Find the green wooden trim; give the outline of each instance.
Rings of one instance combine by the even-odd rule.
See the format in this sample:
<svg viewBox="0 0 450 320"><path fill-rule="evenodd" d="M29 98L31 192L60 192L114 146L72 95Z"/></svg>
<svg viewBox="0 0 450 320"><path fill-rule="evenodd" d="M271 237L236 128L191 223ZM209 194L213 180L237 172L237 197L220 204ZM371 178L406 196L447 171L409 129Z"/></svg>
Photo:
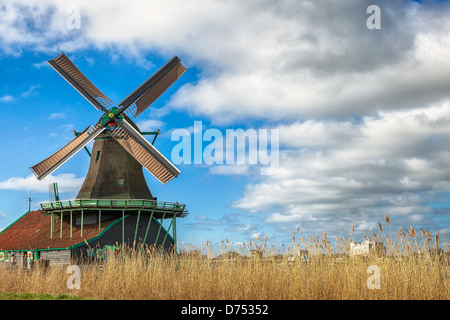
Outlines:
<svg viewBox="0 0 450 320"><path fill-rule="evenodd" d="M50 238L53 239L53 227L54 221L53 216L53 212L52 211L50 216L51 220L50 234Z"/></svg>
<svg viewBox="0 0 450 320"><path fill-rule="evenodd" d="M82 237L83 235L83 231L84 215L84 211L82 208L81 213L81 232L80 236Z"/></svg>
<svg viewBox="0 0 450 320"><path fill-rule="evenodd" d="M78 199L74 200L68 200L48 202L41 203L41 208L45 211L65 210L73 209L94 208L98 209L102 208L106 208L109 210L121 210L124 208L128 210L134 209L137 210L142 209L153 210L156 212L163 212L172 213L176 212L179 217L185 217L188 213L184 204L162 201L133 199L129 200L125 199Z"/></svg>
<svg viewBox="0 0 450 320"><path fill-rule="evenodd" d="M153 214L154 212L152 211L150 216L146 231L143 241L141 251L142 251L146 242L148 234L149 228L151 224L151 223L153 220Z"/></svg>
<svg viewBox="0 0 450 320"><path fill-rule="evenodd" d="M157 245L157 244L159 237L160 232L162 227L162 222L159 227L155 242L154 244ZM161 221L163 221L165 216L165 213L164 213L162 218Z"/></svg>
<svg viewBox="0 0 450 320"><path fill-rule="evenodd" d="M12 223L2 230L1 229L0 234L7 230L9 228L23 217L31 211L29 210L23 214L18 218L12 222Z"/></svg>
<svg viewBox="0 0 450 320"><path fill-rule="evenodd" d="M161 250L163 250L165 242L169 233L173 223L173 219L172 219L166 232L161 246Z"/></svg>
<svg viewBox="0 0 450 320"><path fill-rule="evenodd" d="M167 233L167 231L163 225L161 225L161 229L165 232ZM168 236L173 242L174 240L174 238L170 234L169 232ZM152 219L157 223L160 224L160 223L156 218Z"/></svg>
<svg viewBox="0 0 450 320"><path fill-rule="evenodd" d="M135 231L134 240L134 244L136 241L138 229L140 218L141 210L138 211L138 216L137 218Z"/></svg>
<svg viewBox="0 0 450 320"><path fill-rule="evenodd" d="M70 210L70 238L72 238L72 231L73 221L73 217L72 210Z"/></svg>
<svg viewBox="0 0 450 320"><path fill-rule="evenodd" d="M125 212L126 211L122 210L122 245L125 241L123 240L125 240L124 229L125 224L124 223L125 219L124 218Z"/></svg>
<svg viewBox="0 0 450 320"><path fill-rule="evenodd" d="M87 153L88 153L89 157L91 157L91 153L89 151L86 146L84 148ZM82 133L80 132L75 131L72 133L76 136L77 136Z"/></svg>
<svg viewBox="0 0 450 320"><path fill-rule="evenodd" d="M174 243L174 250L176 250L177 242L176 225L176 217L177 219L176 215L174 215L173 220L174 224L173 222L173 229L172 233L173 235L173 239L172 239Z"/></svg>
<svg viewBox="0 0 450 320"><path fill-rule="evenodd" d="M178 260L177 245L177 241L176 224L176 215L174 215L173 220L174 224L173 225L173 232L172 230L173 236L173 244L174 242L173 248L174 252L175 266L175 270L178 270Z"/></svg>
<svg viewBox="0 0 450 320"><path fill-rule="evenodd" d="M60 221L61 219L60 224L60 238L62 238L63 222L63 211L61 211L61 216Z"/></svg>
<svg viewBox="0 0 450 320"><path fill-rule="evenodd" d="M72 248L68 247L65 247L61 248L54 248L38 249L32 249L35 250L36 252L45 251L50 251L65 250L69 250ZM28 251L23 249L22 249L20 250L8 250L11 251L23 251L21 252ZM28 250L29 251L29 248Z"/></svg>
<svg viewBox="0 0 450 320"><path fill-rule="evenodd" d="M152 145L153 145L157 137L160 133L158 130L154 137L152 141Z"/></svg>
<svg viewBox="0 0 450 320"><path fill-rule="evenodd" d="M57 201L61 200L59 198L59 192L57 187L57 183L53 183L52 185L53 187L53 191L55 196L55 200Z"/></svg>

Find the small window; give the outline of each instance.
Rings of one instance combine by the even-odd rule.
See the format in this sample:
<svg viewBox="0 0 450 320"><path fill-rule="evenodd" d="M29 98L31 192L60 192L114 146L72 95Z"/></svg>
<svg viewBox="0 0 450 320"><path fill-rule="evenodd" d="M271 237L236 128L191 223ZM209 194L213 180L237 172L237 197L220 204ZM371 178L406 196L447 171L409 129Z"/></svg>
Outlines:
<svg viewBox="0 0 450 320"><path fill-rule="evenodd" d="M97 151L96 157L96 161L98 162L100 158L100 151Z"/></svg>
<svg viewBox="0 0 450 320"><path fill-rule="evenodd" d="M124 184L124 178L123 177L119 177L119 186L123 186Z"/></svg>

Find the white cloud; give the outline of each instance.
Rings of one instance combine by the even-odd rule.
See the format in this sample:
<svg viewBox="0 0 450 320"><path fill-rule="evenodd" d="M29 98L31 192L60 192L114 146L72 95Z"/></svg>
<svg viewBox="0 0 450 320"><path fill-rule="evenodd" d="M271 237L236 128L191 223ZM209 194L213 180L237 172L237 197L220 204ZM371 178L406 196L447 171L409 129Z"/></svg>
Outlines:
<svg viewBox="0 0 450 320"><path fill-rule="evenodd" d="M27 90L22 92L18 97L15 97L11 95L8 95L8 94L1 97L0 98L0 103L7 103L16 101L19 98L25 98L36 95L37 93L36 89L40 87L40 85L31 85Z"/></svg>
<svg viewBox="0 0 450 320"><path fill-rule="evenodd" d="M259 232L255 232L251 234L250 237L250 238L255 239L261 238L261 233Z"/></svg>
<svg viewBox="0 0 450 320"><path fill-rule="evenodd" d="M292 222L308 225L313 223L317 232L341 229L345 224L350 225L352 221L361 226L357 231L367 231L368 226L377 227L366 223L383 218L386 211L392 217L401 216L404 222L431 224L437 212L429 203L445 204L449 201L445 194L450 188L450 173L449 169L450 149L450 103L446 102L435 106L402 111L381 112L375 117L365 117L357 123L350 123L346 121L313 121L298 122L280 127L280 146L284 146L278 174L261 178L259 182L247 185L243 196L234 202L232 206L251 212L267 213L266 222L282 228L292 228Z"/></svg>
<svg viewBox="0 0 450 320"><path fill-rule="evenodd" d="M27 91L22 92L21 97L28 97L36 95L37 93L36 89L40 88L42 86L40 85L31 85Z"/></svg>
<svg viewBox="0 0 450 320"><path fill-rule="evenodd" d="M15 100L13 96L9 95L5 95L1 97L0 98L0 103L2 102L6 103L9 102L13 102Z"/></svg>
<svg viewBox="0 0 450 320"><path fill-rule="evenodd" d="M164 122L154 119L148 119L146 120L138 121L136 124L140 130L141 131L156 131L164 126Z"/></svg>
<svg viewBox="0 0 450 320"><path fill-rule="evenodd" d="M273 11L265 14L271 18L271 23L255 23L261 27L258 31L243 27L242 34L254 32L252 40L247 45L253 50L246 50L238 44L235 48L244 52L244 58L237 59L228 70L203 77L197 83L186 85L177 92L171 102L172 107L186 110L196 115L210 117L214 122L224 123L251 118L258 118L273 121L285 120L293 118L322 118L351 116L365 114L374 114L381 109L409 108L436 101L448 95L444 84L448 83L450 64L442 59L435 61L433 53L428 50L430 46L441 56L448 51L448 43L442 39L448 34L449 27L439 31L426 29L418 35L405 31L419 19L423 19L418 11L414 17L404 14L405 10L398 11L395 16L387 16L388 21L379 38L362 27L358 28L358 11L364 3L328 3L327 8L319 5L311 6L315 9L303 10L302 5L306 3L299 1L297 6L286 6L293 10L290 16L285 12ZM304 24L315 16L320 17L322 23ZM264 28L270 26L277 35L270 38L272 32L266 33ZM445 21L445 15L438 14L436 20ZM323 17L332 14L336 15L329 21ZM349 34L344 35L342 30L351 30ZM438 32L438 36L432 37L427 35ZM250 19L259 19L254 13ZM333 23L342 24L333 29ZM292 28L285 28L290 22Z"/></svg>
<svg viewBox="0 0 450 320"><path fill-rule="evenodd" d="M52 113L49 115L49 119L66 119L67 117L65 113Z"/></svg>
<svg viewBox="0 0 450 320"><path fill-rule="evenodd" d="M36 63L34 63L33 66L34 67L37 69L41 69L43 66L44 68L49 66L46 60Z"/></svg>
<svg viewBox="0 0 450 320"><path fill-rule="evenodd" d="M178 54L188 64L200 69L199 81L183 86L172 98L170 106L196 115L209 117L214 123L228 123L250 118L274 121L309 117L319 118L374 114L381 109L409 108L437 101L447 96L447 84L450 79L450 63L446 57L450 46L448 17L450 6L443 4L435 12L415 3L408 4L401 0L383 3L383 19L381 32L374 32L365 27L367 17L365 10L371 1L350 0L345 2L327 1L313 4L309 1L254 2L230 1L214 1L202 2L200 10L198 1L174 1L169 4L156 1L77 1L81 14L81 29L69 30L65 24L68 17L67 8L73 3L68 1L44 1L31 5L24 0L5 4L3 8L4 17L0 23L0 42L7 53L20 52L17 48L28 48L48 52L64 49L67 53L92 47L111 52L112 57L123 56L146 64L150 63L145 56L149 51L167 56Z"/></svg>
<svg viewBox="0 0 450 320"><path fill-rule="evenodd" d="M345 2L327 1L311 5L310 1L246 3L239 1L214 1L202 2L200 10L198 1L174 1L169 4L156 1L78 1L82 21L80 30L69 30L66 25L67 9L72 2L47 0L31 6L26 0L4 4L4 18L0 24L0 42L8 53L19 51L14 49L25 47L47 52L60 50L75 51L91 47L111 51L112 56L122 56L144 62L147 51L156 52L167 56L178 54L189 64L201 70L199 81L185 86L172 99L169 106L211 118L216 123L225 123L245 118L259 118L273 121L295 117L324 117L349 115L373 112L381 108L388 110L401 104L430 102L447 94L446 88L435 81L438 77L442 83L448 83L450 65L445 58L448 45L447 5L433 17L433 25L442 25L441 30L423 24L428 12L415 4L409 6L402 1L393 1L383 4L383 21L382 32L372 32L365 27L366 17L365 10L371 1L350 0ZM420 22L426 27L419 33L413 26ZM444 56L436 63L434 55ZM434 95L422 94L432 89Z"/></svg>
<svg viewBox="0 0 450 320"><path fill-rule="evenodd" d="M37 179L34 175L30 175L26 177L12 177L6 180L0 182L0 190L24 190L43 193L44 192L48 192L48 185L55 182L58 183L58 190L61 192L70 192L79 190L84 180L84 177L77 178L74 174L60 174L55 176L51 175L42 181L37 180Z"/></svg>

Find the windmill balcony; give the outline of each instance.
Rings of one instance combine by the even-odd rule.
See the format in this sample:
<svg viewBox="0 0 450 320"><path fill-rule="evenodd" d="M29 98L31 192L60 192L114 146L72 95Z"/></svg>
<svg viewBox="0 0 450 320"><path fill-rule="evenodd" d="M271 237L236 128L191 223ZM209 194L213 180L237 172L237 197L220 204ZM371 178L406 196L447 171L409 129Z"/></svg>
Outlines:
<svg viewBox="0 0 450 320"><path fill-rule="evenodd" d="M163 213L163 212L175 214L179 219L187 216L188 212L185 207L187 205L176 202L171 202L152 200L146 200L134 199L130 200L122 199L75 199L73 200L63 200L44 202L40 203L42 210L47 211L81 209L81 208L88 209L123 209L146 210L152 210Z"/></svg>

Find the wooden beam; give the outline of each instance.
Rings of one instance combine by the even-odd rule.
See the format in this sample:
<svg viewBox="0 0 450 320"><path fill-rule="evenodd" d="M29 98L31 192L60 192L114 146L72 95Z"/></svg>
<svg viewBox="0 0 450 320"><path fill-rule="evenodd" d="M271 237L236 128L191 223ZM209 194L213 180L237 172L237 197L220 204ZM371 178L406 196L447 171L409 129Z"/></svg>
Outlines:
<svg viewBox="0 0 450 320"><path fill-rule="evenodd" d="M173 229L173 234L174 246L173 244L174 252L175 266L175 270L178 270L178 262L177 245L177 240L176 223L176 213L174 213L173 220L174 218Z"/></svg>
<svg viewBox="0 0 450 320"><path fill-rule="evenodd" d="M161 252L164 248L164 245L167 237L169 233L173 223L173 218L169 225L168 230L167 228L166 233L163 240L161 247ZM161 225L162 227L162 224Z"/></svg>
<svg viewBox="0 0 450 320"><path fill-rule="evenodd" d="M154 244L157 245L157 240L158 242L160 232L162 227L162 222L159 227L155 242ZM165 217L165 213L163 213L163 218L162 216L161 221L163 221Z"/></svg>
<svg viewBox="0 0 450 320"><path fill-rule="evenodd" d="M82 209L81 212L81 231L80 235L82 238L83 234L83 230L84 216L84 209Z"/></svg>
<svg viewBox="0 0 450 320"><path fill-rule="evenodd" d="M140 219L141 209L140 211L139 209L138 214L136 225L134 238L133 247L136 241L138 229Z"/></svg>
<svg viewBox="0 0 450 320"><path fill-rule="evenodd" d="M54 223L53 219L54 221L53 216L53 211L51 211L50 216L51 218L50 235L51 240L53 237L53 223Z"/></svg>
<svg viewBox="0 0 450 320"><path fill-rule="evenodd" d="M122 245L124 245L124 208L122 211Z"/></svg>
<svg viewBox="0 0 450 320"><path fill-rule="evenodd" d="M151 213L147 227L145 235L143 241L141 251L142 251L146 242L146 241L148 234L149 228L151 224L153 217L154 212L152 209Z"/></svg>

